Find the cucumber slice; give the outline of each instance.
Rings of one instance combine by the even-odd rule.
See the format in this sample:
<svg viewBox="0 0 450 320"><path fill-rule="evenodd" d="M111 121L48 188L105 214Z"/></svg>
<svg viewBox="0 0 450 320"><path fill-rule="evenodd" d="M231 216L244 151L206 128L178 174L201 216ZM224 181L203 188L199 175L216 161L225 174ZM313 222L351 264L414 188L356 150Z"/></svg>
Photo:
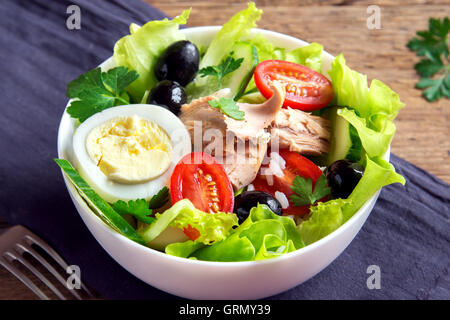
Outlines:
<svg viewBox="0 0 450 320"><path fill-rule="evenodd" d="M239 68L231 73L225 76L222 82L222 88L229 88L234 95L234 100L238 100L244 93L247 86L253 75L254 70L259 63L257 50L254 46L248 43L244 42L238 42L232 46L232 51L235 59L243 58L243 61Z"/></svg>
<svg viewBox="0 0 450 320"><path fill-rule="evenodd" d="M266 101L267 100L264 96L263 97L259 91L258 92L248 93L247 93L240 97L239 102L254 104L260 104Z"/></svg>
<svg viewBox="0 0 450 320"><path fill-rule="evenodd" d="M361 144L356 131L347 120L337 114L338 107L331 107L328 113L332 130L331 143L331 148L326 161L327 166L338 160L345 159L358 162L361 155Z"/></svg>
<svg viewBox="0 0 450 320"><path fill-rule="evenodd" d="M349 133L350 123L342 117L337 114L338 107L332 107L329 112L329 117L332 130L331 139L331 146L330 151L328 155L326 164L329 165L338 160L344 159L350 149L352 145Z"/></svg>
<svg viewBox="0 0 450 320"><path fill-rule="evenodd" d="M80 194L86 201L90 207L94 209L104 221L114 229L130 239L143 245L145 245L145 241L129 223L122 217L104 200L91 188L67 160L63 159L54 159L56 162L64 172L71 182L76 188Z"/></svg>
<svg viewBox="0 0 450 320"><path fill-rule="evenodd" d="M259 62L257 50L254 46L246 42L237 42L232 46L232 50L223 56L228 57L232 52L235 59L243 58L243 60L239 68L228 74L222 79L220 88L230 88L231 96L236 101L243 95L253 75L255 69ZM211 76L203 77L198 74L194 81L187 85L186 90L188 97L188 103L194 99L212 94L218 90L217 85L217 79Z"/></svg>

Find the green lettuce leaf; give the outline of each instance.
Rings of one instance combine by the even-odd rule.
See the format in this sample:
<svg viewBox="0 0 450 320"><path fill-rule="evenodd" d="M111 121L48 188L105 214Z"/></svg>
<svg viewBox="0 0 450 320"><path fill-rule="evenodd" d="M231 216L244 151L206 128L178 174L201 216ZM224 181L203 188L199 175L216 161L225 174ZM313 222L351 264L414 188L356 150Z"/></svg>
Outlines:
<svg viewBox="0 0 450 320"><path fill-rule="evenodd" d="M256 23L260 18L262 14L262 10L256 8L255 4L251 2L248 3L248 8L236 13L229 21L224 24L220 30L215 36L206 51L200 62L199 70L210 66L217 66L230 54L234 45L239 41L247 36L252 28L256 27ZM217 91L216 81L213 80L211 76L202 77L199 73L194 80L186 88L187 95L190 99L208 95L216 91Z"/></svg>
<svg viewBox="0 0 450 320"><path fill-rule="evenodd" d="M357 132L362 146L362 150L356 150L360 148L358 140L352 138L352 142L357 141L356 149L352 151L353 160L358 158L359 153L362 157L365 153L372 157L382 157L388 149L396 130L395 124L393 122L399 111L404 105L397 94L381 81L374 79L368 88L367 77L349 68L342 54L340 54L334 60L330 71L329 72L335 93L334 103L341 107L338 111L338 115L346 119ZM364 157L360 158L363 162Z"/></svg>
<svg viewBox="0 0 450 320"><path fill-rule="evenodd" d="M299 225L298 229L301 236L306 245L310 244L326 236L341 226L345 221L343 213L343 207L349 200L337 199L324 202L319 202L316 206L311 206L310 213L310 218Z"/></svg>
<svg viewBox="0 0 450 320"><path fill-rule="evenodd" d="M212 261L244 261L270 259L295 250L305 246L292 219L276 215L265 205L259 205L252 209L248 218L225 239L210 245L205 245L201 248L192 241L187 241L183 243L177 243L169 244L166 248L166 253L173 255L194 259Z"/></svg>
<svg viewBox="0 0 450 320"><path fill-rule="evenodd" d="M285 230L286 230L287 238L291 240L297 249L303 247L304 245L303 241L301 237L298 233L296 229L296 225L294 221L288 217L282 216L277 215L270 210L267 206L263 205L258 205L257 207L252 209L250 216L250 221L276 220L282 223Z"/></svg>
<svg viewBox="0 0 450 320"><path fill-rule="evenodd" d="M161 214L156 214L156 220L152 225L145 224L141 224L137 231L144 239L148 243L150 242L163 232L169 226L183 229L189 225L200 232L200 237L194 242L208 244L219 241L225 238L234 226L238 224L238 220L236 214L224 213L223 212L212 214L204 212L195 208L193 204L187 199L183 199Z"/></svg>
<svg viewBox="0 0 450 320"><path fill-rule="evenodd" d="M256 8L255 4L252 2L248 2L248 8L237 13L227 22L222 26L221 30L217 33L208 48L200 63L200 69L204 68L204 67L217 65L229 54L234 43L247 36L252 28L256 27L256 23L260 18L262 14L262 10Z"/></svg>
<svg viewBox="0 0 450 320"><path fill-rule="evenodd" d="M273 258L278 257L282 255L296 250L291 240L284 242L278 237L271 234L265 235L260 248L255 256L255 260L264 260Z"/></svg>
<svg viewBox="0 0 450 320"><path fill-rule="evenodd" d="M372 80L370 87L368 87L367 76L350 69L346 64L344 56L340 53L333 61L331 69L329 72L335 94L335 102L338 106L351 108L357 112L359 116L370 120L369 126L375 125L377 121L376 116L381 115L391 120L395 118L399 110L404 107L404 103L400 100L399 95L382 82L376 79ZM377 128L376 124L373 128Z"/></svg>
<svg viewBox="0 0 450 320"><path fill-rule="evenodd" d="M401 183L403 186L406 182L405 178L399 174L395 172L393 165L379 157L372 158L366 157L366 167L363 176L353 191L348 198L349 202L345 204L343 209L344 219L346 221L358 211L362 206L366 202L379 190L383 187L395 183Z"/></svg>
<svg viewBox="0 0 450 320"><path fill-rule="evenodd" d="M379 115L379 124L381 124L381 120L384 119L382 127L378 131L368 127L368 121L364 118L357 116L355 111L346 108L342 108L337 111L337 113L349 122L357 131L363 147L366 152L370 157L383 156L389 147L396 130L395 124L386 117L383 118Z"/></svg>
<svg viewBox="0 0 450 320"><path fill-rule="evenodd" d="M171 44L176 41L185 39L185 35L179 31L179 24L186 24L188 18L190 13L190 9L183 12L183 13L172 20L165 19L160 21L151 21L140 27L134 24L130 24L130 34L118 40L114 47L114 60L118 66L125 66L130 69L137 71L140 77L127 88L135 101L141 101L145 91L154 86L157 82L154 72L154 68L158 58L165 49Z"/></svg>
<svg viewBox="0 0 450 320"><path fill-rule="evenodd" d="M258 55L260 63L262 61L274 59L281 60L285 60L286 56L285 49L283 48L276 47L261 34L259 33L254 36L245 38L243 42L247 42L254 46L257 50Z"/></svg>
<svg viewBox="0 0 450 320"><path fill-rule="evenodd" d="M405 105L400 99L399 95L396 93L385 84L377 79L373 79L370 85L369 95L368 100L371 107L370 112L371 117L371 121L374 127L378 127L376 123L376 117L379 115L386 116L389 120L393 120L397 115L400 109L404 107Z"/></svg>
<svg viewBox="0 0 450 320"><path fill-rule="evenodd" d="M370 111L369 99L368 98L369 90L367 84L367 76L350 69L347 65L344 57L341 53L333 60L331 70L329 71L335 95L334 98L335 102L338 106L347 107L357 110L360 116L365 117L369 115Z"/></svg>
<svg viewBox="0 0 450 320"><path fill-rule="evenodd" d="M165 252L170 255L186 258L187 258L193 253L197 250L205 246L203 243L190 240L187 241L168 244L165 248Z"/></svg>
<svg viewBox="0 0 450 320"><path fill-rule="evenodd" d="M320 202L315 206L311 206L310 218L298 226L298 230L303 240L307 245L319 240L337 229L353 216L364 204L384 186L394 183L398 183L405 184L405 179L395 171L394 167L388 162L379 157L371 159L366 155L366 166L363 176L351 194L347 199L340 199L330 200L326 202Z"/></svg>
<svg viewBox="0 0 450 320"><path fill-rule="evenodd" d="M355 127L350 124L349 128L349 132L350 138L352 145L348 151L347 155L346 156L347 160L349 160L353 162L360 162L365 156L365 152L362 145L360 137Z"/></svg>
<svg viewBox="0 0 450 320"><path fill-rule="evenodd" d="M280 245L284 244L286 240L286 231L280 221L272 219L267 219L253 222L253 223L249 228L242 231L240 235L241 238L244 237L248 238L252 243L255 250L255 252L259 251L267 235L271 235L280 241Z"/></svg>
<svg viewBox="0 0 450 320"><path fill-rule="evenodd" d="M219 242L211 246L206 246L194 252L189 258L193 258L198 260L211 261L229 262L248 261L254 260L255 254L255 250L253 245L250 240L246 237L242 238L237 234L233 234L224 241ZM167 254L171 251L166 251ZM170 247L171 245L167 246Z"/></svg>
<svg viewBox="0 0 450 320"><path fill-rule="evenodd" d="M295 49L291 51L286 54L286 60L292 62L306 66L320 73L322 68L322 56L323 46L314 42L306 46Z"/></svg>

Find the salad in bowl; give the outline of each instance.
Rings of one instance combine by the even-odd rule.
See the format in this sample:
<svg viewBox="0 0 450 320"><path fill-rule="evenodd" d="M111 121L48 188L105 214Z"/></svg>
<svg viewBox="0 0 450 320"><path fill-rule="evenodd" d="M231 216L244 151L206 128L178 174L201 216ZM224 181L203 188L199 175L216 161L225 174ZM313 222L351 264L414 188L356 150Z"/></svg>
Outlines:
<svg viewBox="0 0 450 320"><path fill-rule="evenodd" d="M237 13L221 27L179 28L188 20L190 9L172 20L151 21L141 26L130 24L130 34L116 41L113 57L69 83L67 93L70 100L61 120L58 142L59 159L54 159L62 169L70 193L83 219L99 241L112 256L138 277L166 291L189 297L225 298L234 290L234 298L260 297L286 290L320 271L340 253L357 233L374 204L381 188L392 183L406 183L388 161L390 144L395 132L394 118L404 105L397 94L381 81L372 80L369 87L366 76L349 68L342 54L334 58L323 50L322 45L303 41L255 27L263 12L249 2L248 8ZM291 259L294 270L308 259L315 265L287 282L276 277L261 286L259 291L255 282L270 268L268 264ZM218 295L201 295L197 289L188 293L179 288L197 285L200 277L204 286L219 285ZM254 283L253 289L236 296L236 285L248 281ZM238 275L239 269L254 266L253 276ZM186 280L179 271L186 266L196 269ZM335 242L326 250L325 245L335 236ZM225 276L220 281L215 271Z"/></svg>

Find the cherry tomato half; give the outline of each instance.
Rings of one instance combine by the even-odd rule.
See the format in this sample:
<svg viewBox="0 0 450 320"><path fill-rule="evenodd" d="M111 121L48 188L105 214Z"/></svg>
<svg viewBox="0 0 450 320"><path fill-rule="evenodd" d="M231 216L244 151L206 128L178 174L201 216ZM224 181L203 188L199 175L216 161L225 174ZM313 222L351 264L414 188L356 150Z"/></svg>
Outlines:
<svg viewBox="0 0 450 320"><path fill-rule="evenodd" d="M252 183L255 189L256 190L263 191L268 193L275 197L275 192L278 191L284 193L288 199L290 195L294 194L291 188L294 179L296 175L306 178L311 178L314 186L317 179L322 175L322 171L313 162L296 152L289 151L288 149L282 149L278 151L280 155L286 162L286 166L282 173L284 173L283 177L278 177L273 174L273 184L269 185L266 176L259 173ZM293 206L289 199L289 207L282 210L284 215L304 215L309 213L309 205L303 206Z"/></svg>
<svg viewBox="0 0 450 320"><path fill-rule="evenodd" d="M208 154L200 152L192 152L182 158L175 167L171 177L170 191L172 203L188 198L193 203L196 208L208 213L223 212L232 212L234 204L234 197L232 185L222 165L212 156Z"/></svg>
<svg viewBox="0 0 450 320"><path fill-rule="evenodd" d="M270 98L273 94L269 83L276 80L281 82L285 86L286 92L285 100L283 106L306 111L310 111L322 108L329 104L333 97L334 93L331 82L323 75L305 66L291 62L276 60L267 60L260 63L256 68L254 74L255 83L258 89L265 98Z"/></svg>
<svg viewBox="0 0 450 320"><path fill-rule="evenodd" d="M193 152L183 157L175 167L171 177L170 190L172 203L188 198L196 208L208 213L225 212L232 212L234 204L234 195L232 185L222 165L212 156L208 154L200 152ZM200 235L199 231L189 224L183 231L192 240L197 239Z"/></svg>

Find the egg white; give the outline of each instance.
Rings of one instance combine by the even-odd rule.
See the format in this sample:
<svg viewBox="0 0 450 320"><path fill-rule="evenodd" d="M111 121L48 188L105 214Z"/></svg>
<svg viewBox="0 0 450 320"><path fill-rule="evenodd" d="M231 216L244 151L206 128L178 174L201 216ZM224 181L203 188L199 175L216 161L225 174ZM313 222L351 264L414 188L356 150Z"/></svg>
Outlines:
<svg viewBox="0 0 450 320"><path fill-rule="evenodd" d="M144 104L133 104L106 109L92 116L86 120L76 129L73 137L74 165L80 174L93 189L105 200L112 203L118 200L122 200L126 201L144 198L148 200L162 188L168 185L170 180L171 175L175 166L183 156L191 152L191 141L189 133L180 119L168 110L160 106ZM167 133L171 139L172 143L172 152L171 163L168 169L160 176L150 181L136 184L122 184L109 180L89 156L86 149L86 140L88 135L93 129L114 118L122 116L128 117L136 115L142 118L153 122L161 126Z"/></svg>

